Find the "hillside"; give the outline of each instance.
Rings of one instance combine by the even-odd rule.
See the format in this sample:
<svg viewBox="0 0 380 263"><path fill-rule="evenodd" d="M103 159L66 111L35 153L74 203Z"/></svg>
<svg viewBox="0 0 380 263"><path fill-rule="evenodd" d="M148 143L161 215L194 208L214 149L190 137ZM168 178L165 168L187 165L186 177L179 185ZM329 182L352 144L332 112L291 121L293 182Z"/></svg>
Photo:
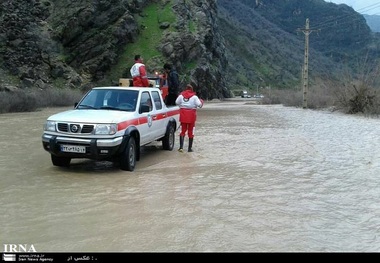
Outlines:
<svg viewBox="0 0 380 263"><path fill-rule="evenodd" d="M215 0L180 1L172 0L152 1L146 0L104 0L100 1L86 0L82 1L70 0L5 0L0 3L0 82L0 90L10 90L34 88L44 89L55 88L78 88L85 89L94 85L117 85L120 77L129 77L129 69L133 63L133 56L138 53L144 56L149 74L153 75L155 71L160 70L165 62L170 62L175 65L183 77L183 86L188 82L200 87L199 91L204 98L225 97L229 95L222 73L226 64L223 42L218 32L217 25L214 21L217 9Z"/></svg>
<svg viewBox="0 0 380 263"><path fill-rule="evenodd" d="M228 79L234 79L234 84L242 88L248 84L252 89L258 86L273 86L279 88L286 88L293 87L300 84L300 78L304 56L304 36L286 31L263 16L256 9L246 5L244 1L234 0L218 0L220 15L220 24L223 29L223 36L226 42L227 51L229 59ZM331 60L324 56L321 52L311 49L310 52L310 71L312 75L323 77L327 75L330 79L335 75L340 68Z"/></svg>
<svg viewBox="0 0 380 263"><path fill-rule="evenodd" d="M4 0L0 4L0 91L35 88L44 89L59 88L86 89L94 85L117 85L119 77L129 77L129 69L133 62L133 55L143 54L149 75L161 70L165 62L173 63L181 75L181 86L189 82L197 86L202 97L207 99L231 97L231 90L247 88L254 89L261 85L286 89L300 86L302 68L304 60L305 36L302 32L308 17L313 31L310 35L309 66L310 82L314 79L339 79L342 71L358 72L358 61L364 58L375 60L379 58L379 38L369 28L364 17L345 5L337 5L320 0L289 0L285 1L269 0L138 0L104 0L100 1L86 0L81 1L69 0Z"/></svg>
<svg viewBox="0 0 380 263"><path fill-rule="evenodd" d="M364 14L366 15L363 15L366 20L368 25L373 32L380 32L380 15L370 15Z"/></svg>
<svg viewBox="0 0 380 263"><path fill-rule="evenodd" d="M352 71L352 75L361 70L359 64L363 58L378 59L379 55L377 46L379 42L378 38L372 33L363 16L357 13L351 8L345 5L337 5L320 0L286 1L264 0L253 1L243 0L218 0L220 23L224 29L222 33L225 40L230 63L227 71L228 79L234 79L236 85L242 87L248 84L254 87L270 85L280 88L291 88L300 83L301 68L304 60L305 36L299 29L305 28L305 19L309 18L312 31L309 36L309 72L312 82L314 78L331 79L339 79L343 71Z"/></svg>

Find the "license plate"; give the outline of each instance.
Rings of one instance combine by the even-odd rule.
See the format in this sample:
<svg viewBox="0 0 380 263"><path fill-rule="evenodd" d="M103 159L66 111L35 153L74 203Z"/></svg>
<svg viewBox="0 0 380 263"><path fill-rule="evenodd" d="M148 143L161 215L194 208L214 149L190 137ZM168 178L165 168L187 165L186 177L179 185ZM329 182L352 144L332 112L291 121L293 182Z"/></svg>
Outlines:
<svg viewBox="0 0 380 263"><path fill-rule="evenodd" d="M80 153L86 153L86 149L85 146L79 146L65 145L61 145L61 151L63 152Z"/></svg>

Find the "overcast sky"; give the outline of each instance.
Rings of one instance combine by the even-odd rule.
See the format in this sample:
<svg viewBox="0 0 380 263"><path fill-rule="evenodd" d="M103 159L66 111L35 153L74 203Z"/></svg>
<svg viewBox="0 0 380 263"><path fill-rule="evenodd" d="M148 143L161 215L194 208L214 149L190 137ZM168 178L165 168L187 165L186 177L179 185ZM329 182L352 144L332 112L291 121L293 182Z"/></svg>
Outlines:
<svg viewBox="0 0 380 263"><path fill-rule="evenodd" d="M354 9L358 12L364 14L368 14L372 15L377 14L375 15L380 15L380 1L378 0L324 0L327 2L332 2L338 4L342 4L342 3L346 4Z"/></svg>

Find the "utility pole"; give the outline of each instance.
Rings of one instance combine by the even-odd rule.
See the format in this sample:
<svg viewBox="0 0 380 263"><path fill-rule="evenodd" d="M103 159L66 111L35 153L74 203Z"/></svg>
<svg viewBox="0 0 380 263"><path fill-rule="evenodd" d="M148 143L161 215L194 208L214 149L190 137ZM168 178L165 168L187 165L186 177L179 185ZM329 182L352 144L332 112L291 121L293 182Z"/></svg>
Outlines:
<svg viewBox="0 0 380 263"><path fill-rule="evenodd" d="M299 29L296 31L302 31L305 35L305 53L304 58L303 75L302 73L303 79L303 107L304 109L307 108L307 103L308 83L308 69L309 49L309 35L314 31L318 31L316 30L311 30L309 26L309 20L307 17L306 21L306 25L304 29Z"/></svg>

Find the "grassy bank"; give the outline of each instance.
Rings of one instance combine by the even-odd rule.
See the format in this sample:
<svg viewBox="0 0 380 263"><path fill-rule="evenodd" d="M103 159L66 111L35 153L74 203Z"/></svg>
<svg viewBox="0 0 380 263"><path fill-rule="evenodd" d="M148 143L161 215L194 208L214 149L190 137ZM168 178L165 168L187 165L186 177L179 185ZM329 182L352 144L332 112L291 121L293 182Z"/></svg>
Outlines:
<svg viewBox="0 0 380 263"><path fill-rule="evenodd" d="M328 108L332 110L338 110L348 114L361 114L375 116L380 116L380 98L379 89L360 81L356 82L338 83L324 80L314 84L309 87L306 97L307 103L307 108L312 109L324 109ZM303 107L303 88L298 87L292 90L267 89L263 90L262 92L265 96L261 103L265 104L283 104L284 106Z"/></svg>
<svg viewBox="0 0 380 263"><path fill-rule="evenodd" d="M44 90L34 89L32 90L20 90L9 92L0 92L0 113L21 112L30 112L35 111L41 108L50 107L70 106L79 101L84 94L78 90L66 89L52 89Z"/></svg>

